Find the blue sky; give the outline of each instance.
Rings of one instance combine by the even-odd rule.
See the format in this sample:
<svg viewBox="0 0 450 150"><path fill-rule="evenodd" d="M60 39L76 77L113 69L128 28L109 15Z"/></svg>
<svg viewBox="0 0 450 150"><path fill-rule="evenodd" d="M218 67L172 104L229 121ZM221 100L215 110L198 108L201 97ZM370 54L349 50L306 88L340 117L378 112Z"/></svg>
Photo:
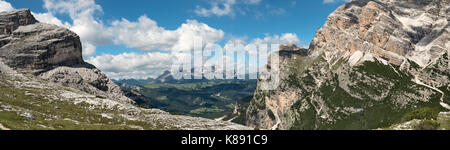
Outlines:
<svg viewBox="0 0 450 150"><path fill-rule="evenodd" d="M162 64L170 64L170 60L153 59L157 57L164 57L171 58L170 51L178 48L182 49L189 45L182 42L183 38L178 38L191 33L204 35L212 43L216 43L223 46L234 40L241 40L249 43L256 40L272 39L289 41L302 46L307 46L314 36L316 31L324 24L328 15L345 2L345 0L144 0L31 0L0 0L0 9L9 10L9 3L13 9L30 8L40 22L51 23L66 27L80 35L83 43L85 60L94 64L113 78L143 78L156 76L168 67ZM134 62L123 67L117 67L117 64L125 64L121 61ZM132 36L136 32L143 32L147 34Z"/></svg>

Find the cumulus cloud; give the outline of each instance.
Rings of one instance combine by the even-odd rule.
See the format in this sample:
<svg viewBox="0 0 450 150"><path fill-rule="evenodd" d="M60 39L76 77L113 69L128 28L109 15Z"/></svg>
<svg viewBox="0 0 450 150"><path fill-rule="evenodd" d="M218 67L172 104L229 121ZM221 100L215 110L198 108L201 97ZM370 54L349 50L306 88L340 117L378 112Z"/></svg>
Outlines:
<svg viewBox="0 0 450 150"><path fill-rule="evenodd" d="M156 22L152 20L145 16L141 16L137 22L131 22L125 19L118 21L113 22L111 30L116 33L115 42L119 44L124 44L130 47L136 48L142 50L185 50L189 50L193 48L193 37L198 37L202 38L205 44L210 44L215 43L222 39L224 35L224 31L215 29L207 25L208 24L201 23L195 20L188 20L177 29L175 30L166 30L163 28L158 26Z"/></svg>
<svg viewBox="0 0 450 150"><path fill-rule="evenodd" d="M116 79L131 78L142 79L150 77L155 77L170 68L172 61L175 57L171 54L167 53L154 52L154 53L139 54L135 53L125 53L117 55L106 54L90 58L86 61L94 65L99 68L104 72L111 78Z"/></svg>
<svg viewBox="0 0 450 150"><path fill-rule="evenodd" d="M88 57L92 55L96 52L96 47L92 44L88 42L85 42L83 45L83 55L84 57Z"/></svg>
<svg viewBox="0 0 450 150"><path fill-rule="evenodd" d="M6 11L10 11L14 10L14 9L10 3L3 0L0 0L0 12Z"/></svg>
<svg viewBox="0 0 450 150"><path fill-rule="evenodd" d="M115 55L105 54L98 56L90 57L86 61L98 67L110 77L114 79L134 78L143 79L150 77L156 77L166 70L171 70L171 66L174 62L172 61L181 61L184 63L190 63L193 56L189 53L179 53L157 52L153 52L142 54L132 53L126 53ZM231 38L224 46L219 48L230 49L235 45L258 44L300 44L300 41L295 33L286 33L279 35L267 35L263 38L252 39L250 40L246 37ZM216 55L217 49L209 49L215 52L214 56L204 60L208 61L203 65L208 66L215 66L216 71L223 71L225 67L229 70L234 68L234 64L240 70L245 69L246 65L242 58L246 58L244 53L238 53L237 57L238 61L234 61L233 54L224 55L220 56ZM257 56L256 49L252 49L248 52L251 56ZM249 65L253 67L257 66L257 64L250 63ZM223 59L228 65L224 66ZM238 52L243 52L243 49L239 49ZM258 65L260 68L263 64Z"/></svg>
<svg viewBox="0 0 450 150"><path fill-rule="evenodd" d="M264 38L258 38L250 39L250 42L246 42L249 41L249 38L245 36L243 37L234 37L229 40L225 45L225 49L229 44L256 44L254 45L262 44L294 44L298 45L302 44L297 35L298 34L292 33L284 33L280 35L274 34L276 35L272 35L266 34Z"/></svg>
<svg viewBox="0 0 450 150"><path fill-rule="evenodd" d="M103 13L101 5L96 4L94 0L44 0L44 6L48 11L48 13L37 14L37 18L43 22L59 25L69 28L80 36L84 46L85 47L89 48L85 54L85 56L89 56L95 54L95 45L116 44L123 44L128 47L143 50L187 50L192 48L192 40L194 36L198 36L204 39L204 43L214 43L220 40L224 35L224 31L215 29L206 24L193 20L188 20L177 29L175 30L168 30L158 26L157 22L144 15L142 16L135 22L130 21L124 18L114 21L109 25L105 24L97 18L95 16ZM67 22L63 23L53 15L56 14L68 14L72 20L72 24Z"/></svg>
<svg viewBox="0 0 450 150"><path fill-rule="evenodd" d="M53 24L56 25L64 27L69 26L68 24L63 24L62 21L57 18L50 13L36 13L32 12L33 16L38 20L43 23Z"/></svg>
<svg viewBox="0 0 450 150"><path fill-rule="evenodd" d="M253 69L250 68L259 68L265 65L267 60L267 58L266 57L262 57L261 53L263 52L261 48L259 52L260 57L259 64L256 64L256 59L258 56L258 51L257 47L262 46L260 45L283 44L293 44L300 45L301 43L298 37L295 33L285 33L281 35L267 35L263 38L257 38L253 39L248 42L247 43L248 39L247 37L238 38L234 38L230 40L224 45L224 49L230 50L235 49L238 51L242 51L247 50L249 57L249 64L246 65L244 60L246 56L242 53L238 53L237 57L238 61L236 63L238 70L247 67L249 67L249 72L253 74L252 70L255 71L257 70ZM244 47L235 47L238 45L243 45L251 49L247 49ZM219 68L225 68L229 69L229 66L219 66ZM256 47L251 47L251 45L255 46ZM230 63L229 60L228 63ZM225 59L228 60L230 59Z"/></svg>
<svg viewBox="0 0 450 150"><path fill-rule="evenodd" d="M119 20L112 21L112 24L104 24L97 16L103 13L101 6L96 4L94 0L44 0L44 7L49 11L44 13L38 13L32 12L35 17L41 22L53 24L68 28L80 35L83 45L83 55L88 62L93 64L103 71L110 77L114 79L129 78L143 78L154 77L171 68L172 61L177 60L182 60L190 62L190 53L169 53L174 50L186 51L193 49L193 38L202 38L203 46L212 44L216 44L222 40L225 34L222 30L216 29L204 23L193 20L187 20L176 29L172 30L167 30L162 27L158 26L157 22L144 15L140 17L137 21L130 21L124 18ZM295 33L287 33L280 35L268 35L261 39L252 39L250 40L246 37L234 38L226 42L224 49L232 44L244 44L248 43L257 44L270 44L274 43L285 44L289 43L300 44L300 41ZM105 54L93 57L96 51L96 45L103 45L105 44L123 44L129 47L144 50L159 50L168 52L152 52L143 54L133 53L124 53L116 55ZM237 3L249 5L254 5L259 4L262 0L244 0L240 1L230 0L216 0L216 2L223 2L227 3L231 6ZM7 1L0 0L0 11L9 11L14 9ZM72 22L64 22L54 16L58 14L68 14ZM234 63L241 69L245 64L242 62L236 62L227 56L223 56L228 63ZM214 64L219 64L216 69L222 69L227 67L219 65L222 63L217 63L221 58L213 58L208 62ZM217 7L221 9L227 7Z"/></svg>
<svg viewBox="0 0 450 150"><path fill-rule="evenodd" d="M323 3L326 4L332 3L343 2L349 2L352 0L323 0Z"/></svg>
<svg viewBox="0 0 450 150"><path fill-rule="evenodd" d="M209 1L210 5L211 5L210 8L205 8L198 6L197 7L195 11L196 14L201 16L208 17L214 15L219 16L234 15L234 13L232 9L233 5L235 5L236 1L234 0L212 0L214 1Z"/></svg>
<svg viewBox="0 0 450 150"><path fill-rule="evenodd" d="M111 39L112 35L101 21L95 19L94 15L97 13L103 13L101 6L96 4L94 0L44 0L44 6L50 13L55 14L68 14L72 20L72 24L68 24L67 27L78 34L83 42L84 43L87 41L97 45L113 43Z"/></svg>
<svg viewBox="0 0 450 150"><path fill-rule="evenodd" d="M145 16L141 16L137 22L131 22L124 18L119 21L114 21L112 24L112 28L118 33L115 39L116 43L126 44L127 46L143 50L162 49L168 49L177 42L177 36L174 32L168 31L163 28L158 26L156 22L152 20Z"/></svg>
<svg viewBox="0 0 450 150"><path fill-rule="evenodd" d="M92 56L96 51L96 45L113 44L123 44L128 47L135 48L142 50L164 50L168 51L175 50L180 50L185 51L193 48L193 43L192 38L199 37L203 39L203 44L213 44L222 39L225 33L221 30L215 29L204 23L199 22L195 20L188 20L175 30L167 30L160 26L153 20L144 15L139 18L135 23L126 19L117 20L108 25L99 20L96 16L103 13L101 6L96 4L94 0L44 0L44 7L49 12L41 13L32 13L40 22L52 24L65 27L80 35L83 45L83 55L87 62L90 62L102 70L112 78L141 78L152 77L170 68L172 60L181 59L186 59L180 54L172 54L155 52L146 54L126 53L118 55L104 55L93 57ZM10 3L0 0L0 11L7 11L14 10ZM58 14L67 14L70 18L72 22L64 22L54 16Z"/></svg>
<svg viewBox="0 0 450 150"><path fill-rule="evenodd" d="M198 22L195 20L188 20L188 21L175 31L179 36L179 39L172 49L177 50L188 50L193 48L193 43L192 41L193 37L201 38L203 42L204 45L208 44L212 44L217 42L222 39L225 33L221 30L218 30L211 27L206 24Z"/></svg>
<svg viewBox="0 0 450 150"><path fill-rule="evenodd" d="M251 39L249 42L248 37L239 37L228 40L224 46L224 49L231 49L236 45L245 45L250 44L260 46L258 45L277 44L295 44L299 46L302 44L298 37L295 33L283 33L285 34L277 35L267 35L263 38L257 38ZM255 55L257 54L256 50L252 50L248 52L251 55Z"/></svg>
<svg viewBox="0 0 450 150"><path fill-rule="evenodd" d="M252 44L294 44L298 45L301 44L301 43L298 37L295 33L285 33L280 36L281 35L272 35L274 36L267 35L263 38L257 38L252 40Z"/></svg>

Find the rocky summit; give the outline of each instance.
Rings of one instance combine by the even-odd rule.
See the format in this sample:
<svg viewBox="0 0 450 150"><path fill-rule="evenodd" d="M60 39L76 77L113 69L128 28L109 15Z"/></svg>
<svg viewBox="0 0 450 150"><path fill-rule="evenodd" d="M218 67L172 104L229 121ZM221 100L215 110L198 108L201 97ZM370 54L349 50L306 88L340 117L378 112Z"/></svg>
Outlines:
<svg viewBox="0 0 450 150"><path fill-rule="evenodd" d="M429 108L437 112L449 111L450 95L450 67L449 63L450 45L449 23L450 19L450 2L445 0L353 0L340 7L329 15L324 26L318 30L306 53L299 53L289 45L280 48L291 50L280 53L280 78L281 84L277 90L265 91L258 88L247 111L247 126L269 129L369 129L386 128L394 124L399 124L408 120L405 114Z"/></svg>
<svg viewBox="0 0 450 150"><path fill-rule="evenodd" d="M5 64L19 71L37 73L51 69L57 66L70 66L84 63L82 56L82 48L79 36L67 29L53 25L38 22L32 15L29 9L22 9L9 12L4 12L0 13L0 30L2 31L0 35L0 56Z"/></svg>
<svg viewBox="0 0 450 150"><path fill-rule="evenodd" d="M93 66L83 61L82 54L82 47L79 36L73 32L65 28L50 24L40 23L36 20L28 9L21 9L10 12L4 12L0 13L0 28L5 31L0 36L0 58L4 64L12 68L19 73L31 74L36 75L45 80L70 86L84 91L89 93L120 100L126 102L132 103L133 101L125 97L118 87L101 72Z"/></svg>
<svg viewBox="0 0 450 150"><path fill-rule="evenodd" d="M82 46L79 36L66 28L38 22L28 9L19 9L12 12L0 12L0 119L0 130L17 129L21 130L26 129L146 129L220 129L224 130L241 129L251 129L247 127L229 122L212 120L201 118L173 115L157 109L147 109L136 106L133 100L125 96L123 91L96 67L83 61L82 54Z"/></svg>

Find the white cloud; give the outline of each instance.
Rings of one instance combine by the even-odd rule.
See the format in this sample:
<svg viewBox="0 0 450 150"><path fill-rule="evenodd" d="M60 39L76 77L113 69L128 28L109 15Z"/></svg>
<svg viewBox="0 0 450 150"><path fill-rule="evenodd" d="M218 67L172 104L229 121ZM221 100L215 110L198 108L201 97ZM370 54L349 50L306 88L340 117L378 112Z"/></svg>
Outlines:
<svg viewBox="0 0 450 150"><path fill-rule="evenodd" d="M250 42L246 42L248 38L246 37L238 38L234 38L230 40L225 44L224 49L229 49L237 48L234 46L239 45L243 45L250 44L256 46L258 46L270 44L293 44L300 45L301 43L298 37L295 33L285 33L280 36L281 35L272 35L274 36L267 35L263 38L258 38L250 40ZM252 64L250 61L248 65L255 67L262 67L266 64L267 58L262 57L259 61L260 61L259 64ZM256 59L256 58L258 54L257 49L248 49L249 59ZM243 69L241 68L245 67L245 62L237 62L237 67ZM240 56L238 53L238 58L243 59L246 57L244 56ZM261 54L262 50L258 53ZM223 67L218 67L221 68L225 68Z"/></svg>
<svg viewBox="0 0 450 150"><path fill-rule="evenodd" d="M114 21L111 26L116 33L115 43L128 45L127 46L143 50L164 49L168 49L172 46L177 42L177 36L175 32L168 31L163 28L158 26L156 22L152 20L145 16L141 16L137 22L131 22L124 18L119 21Z"/></svg>
<svg viewBox="0 0 450 150"><path fill-rule="evenodd" d="M167 51L176 50L181 50L183 51L193 49L193 37L202 37L204 44L215 44L222 40L225 34L222 30L216 29L198 21L194 20L188 20L175 30L167 30L162 27L158 26L157 22L144 15L134 22L126 19L117 20L107 25L94 16L103 13L101 6L97 5L94 0L44 0L44 7L49 11L45 13L33 13L39 21L66 27L79 34L83 43L83 56L87 59L86 61L93 64L106 73L110 77L115 79L124 78L140 78L155 77L164 71L170 69L173 60L183 60L190 61L185 54L173 54L161 52L155 52L143 54L131 53L125 53L117 55L104 54L99 56L91 57L96 51L96 45L109 44L123 44L129 47L136 48L142 50L163 50ZM290 33L280 35L267 36L262 39L254 39L249 42L253 44L273 43L288 44L286 43L301 44L296 34ZM215 0L218 2L227 2L233 5L239 3L249 5L254 5L259 4L262 0L246 0L237 2L233 0ZM244 44L248 40L247 36L242 38L234 38L228 41L224 47L233 43L239 43ZM7 2L0 0L0 11L15 9ZM54 16L57 14L68 14L72 22L63 22ZM225 66L217 66L217 70ZM236 64L240 67L244 64ZM228 12L221 12L225 14Z"/></svg>
<svg viewBox="0 0 450 150"><path fill-rule="evenodd" d="M131 22L125 19L118 21L113 22L111 30L113 32L117 35L114 39L117 44L124 44L130 47L136 48L142 50L164 50L168 51L173 50L191 50L193 47L193 37L200 37L204 40L205 44L212 44L217 42L223 38L224 34L223 30L218 30L211 27L206 24L199 22L195 20L188 20L177 29L175 30L166 30L163 28L158 26L156 22L152 20L145 16L141 16L137 22Z"/></svg>
<svg viewBox="0 0 450 150"><path fill-rule="evenodd" d="M323 0L323 3L326 4L332 3L343 2L349 2L352 0Z"/></svg>
<svg viewBox="0 0 450 150"><path fill-rule="evenodd" d="M143 50L188 50L193 48L193 37L202 37L204 44L213 44L222 39L225 33L221 30L215 29L204 23L199 22L195 20L188 20L175 30L167 30L158 26L156 22L145 16L140 17L137 22L132 22L124 19L113 21L111 25L106 25L94 16L103 13L101 6L97 5L94 0L44 0L44 6L48 12L44 13L32 13L40 22L52 24L65 27L80 35L83 45L83 56L87 59L86 61L93 64L102 70L112 78L141 78L154 77L166 70L169 70L172 60L181 59L185 60L184 56L157 52L145 54L125 53L118 55L104 55L93 57L92 56L96 51L96 45L109 44L125 44L126 46ZM15 9L8 3L0 0L0 9L9 11ZM55 14L68 14L72 22L64 22L57 18Z"/></svg>
<svg viewBox="0 0 450 150"><path fill-rule="evenodd" d="M144 50L186 50L192 48L192 40L193 36L201 36L208 43L213 43L218 41L224 36L224 32L213 28L203 23L200 23L195 20L188 20L177 29L175 30L166 30L160 26L153 20L144 15L139 18L137 22L132 22L124 19L113 21L111 25L106 25L94 17L97 13L103 13L101 6L96 4L94 0L70 0L66 1L60 0L44 0L44 7L52 14L43 14L38 17L46 22L64 26L79 34L84 45L88 44L93 49L95 45L114 44L124 44L129 47ZM68 14L73 22L71 23L61 23L52 16L57 13Z"/></svg>
<svg viewBox="0 0 450 150"><path fill-rule="evenodd" d="M14 9L10 3L3 0L0 0L0 12L6 11L10 11L14 10Z"/></svg>
<svg viewBox="0 0 450 150"><path fill-rule="evenodd" d="M209 1L211 8L209 8L209 9L198 6L197 7L195 11L196 14L201 16L208 17L212 15L220 16L233 15L234 15L234 13L232 9L233 5L235 5L236 1L234 0L211 0L213 1Z"/></svg>
<svg viewBox="0 0 450 150"><path fill-rule="evenodd" d="M113 34L109 30L109 28L100 21L94 17L97 14L102 14L103 12L101 6L96 4L94 0L44 0L44 8L46 8L48 12L46 13L35 13L37 19L42 22L62 26L68 28L78 34L83 44L83 52L84 56L89 56L94 54L96 49L95 45L113 44L112 39ZM72 22L63 22L54 16L56 14L68 14L70 17Z"/></svg>
<svg viewBox="0 0 450 150"><path fill-rule="evenodd" d="M281 36L279 42L280 40L280 44L301 44L299 39L297 35L294 33L286 33Z"/></svg>
<svg viewBox="0 0 450 150"><path fill-rule="evenodd" d="M189 53L174 53L154 52L142 54L132 53L126 53L115 55L106 54L99 56L89 57L86 61L96 66L108 75L108 77L115 79L124 79L131 78L142 79L150 77L154 78L158 76L163 72L171 69L172 61L178 60L190 62L191 61ZM272 36L268 35L261 39L259 38L250 40L249 44L300 44L300 41L295 33L286 33L285 34ZM225 66L221 63L218 63L219 59L227 58L226 60L227 64L236 64L237 68L241 69L246 66L244 62L236 62L228 56L223 56L222 58L216 57L210 59L206 66L214 64L219 72L225 68L232 69L227 67L234 67L232 66ZM248 39L246 36L241 38L233 38L228 41L223 48L230 48L234 44L240 44L244 45L248 43ZM256 56L256 51L249 51L250 55ZM238 59L245 56L238 55ZM249 64L253 66L257 64ZM260 64L259 67L263 65L264 64Z"/></svg>
<svg viewBox="0 0 450 150"><path fill-rule="evenodd" d="M298 45L301 44L301 43L298 37L295 33L285 33L280 36L278 35L272 35L274 36L266 35L267 36L262 39L261 38L253 39L252 44L294 44Z"/></svg>
<svg viewBox="0 0 450 150"><path fill-rule="evenodd" d="M50 13L36 13L32 12L33 16L39 21L43 23L53 24L56 25L64 27L69 25L66 24L65 26L62 22L62 21L57 18Z"/></svg>
<svg viewBox="0 0 450 150"><path fill-rule="evenodd" d="M232 46L237 45L244 45L248 44L259 45L264 44L262 45L269 44L296 44L297 46L301 46L302 43L301 42L298 37L295 33L285 33L280 36L281 35L267 35L263 38L259 38L251 39L250 42L246 42L248 41L248 37L234 38L230 39L224 46L225 49L232 48ZM256 54L256 51L250 51L249 54Z"/></svg>
<svg viewBox="0 0 450 150"><path fill-rule="evenodd" d="M179 38L178 42L174 45L172 49L177 50L188 50L193 48L193 43L192 41L193 37L199 37L203 39L203 44L212 44L217 42L222 39L225 33L221 30L218 30L211 27L206 24L198 22L195 20L187 20L187 22L180 27L175 31L179 36Z"/></svg>
<svg viewBox="0 0 450 150"><path fill-rule="evenodd" d="M91 55L95 54L96 50L96 47L90 43L89 42L85 42L84 44L83 42L83 56L86 57L93 56Z"/></svg>
<svg viewBox="0 0 450 150"><path fill-rule="evenodd" d="M174 55L167 53L154 52L154 53L141 54L131 53L125 53L117 55L113 55L105 54L100 56L92 57L86 61L94 65L106 73L109 77L114 79L133 78L141 79L151 77L155 77L165 71L170 69L172 62L176 57Z"/></svg>
<svg viewBox="0 0 450 150"><path fill-rule="evenodd" d="M44 6L50 13L55 14L57 13L62 14L68 14L72 20L72 24L67 25L67 27L78 34L83 42L84 43L87 41L97 45L113 43L111 39L112 35L111 33L107 31L107 27L99 20L95 19L94 15L97 13L103 13L101 6L96 4L94 0L44 0Z"/></svg>
<svg viewBox="0 0 450 150"><path fill-rule="evenodd" d="M255 5L259 4L263 0L211 0L209 1L208 2L211 8L206 8L199 6L195 9L195 13L200 16L206 17L215 16L220 16L218 17L225 16L233 16L235 15L235 11L239 11L240 14L246 14L246 12L241 9L237 8L236 10L235 6L239 4L248 5Z"/></svg>

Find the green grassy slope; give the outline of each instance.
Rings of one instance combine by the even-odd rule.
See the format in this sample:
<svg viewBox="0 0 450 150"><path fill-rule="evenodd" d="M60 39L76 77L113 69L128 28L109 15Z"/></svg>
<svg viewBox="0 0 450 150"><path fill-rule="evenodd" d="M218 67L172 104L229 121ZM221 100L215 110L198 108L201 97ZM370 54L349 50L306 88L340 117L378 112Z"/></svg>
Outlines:
<svg viewBox="0 0 450 150"><path fill-rule="evenodd" d="M256 87L256 80L244 80L242 81L214 81L190 83L170 84L148 84L143 86L144 88L139 92L143 95L150 98L158 104L153 107L175 114L182 114L192 116L210 118L217 118L228 114L235 109L236 101L253 94Z"/></svg>
<svg viewBox="0 0 450 150"><path fill-rule="evenodd" d="M104 117L100 114L108 114L111 116L118 116L122 114L127 114L126 110L112 109L112 110L100 108L84 102L75 105L73 102L61 100L55 100L51 98L52 94L51 89L40 89L26 88L28 89L17 88L10 84L0 81L0 124L9 129L18 130L43 130L52 129L63 130L67 129L74 130L105 130L128 129L132 130L139 129L177 129L162 124L157 121L153 122L135 121L120 117L116 117L112 118ZM6 77L1 74L0 78L4 80Z"/></svg>

